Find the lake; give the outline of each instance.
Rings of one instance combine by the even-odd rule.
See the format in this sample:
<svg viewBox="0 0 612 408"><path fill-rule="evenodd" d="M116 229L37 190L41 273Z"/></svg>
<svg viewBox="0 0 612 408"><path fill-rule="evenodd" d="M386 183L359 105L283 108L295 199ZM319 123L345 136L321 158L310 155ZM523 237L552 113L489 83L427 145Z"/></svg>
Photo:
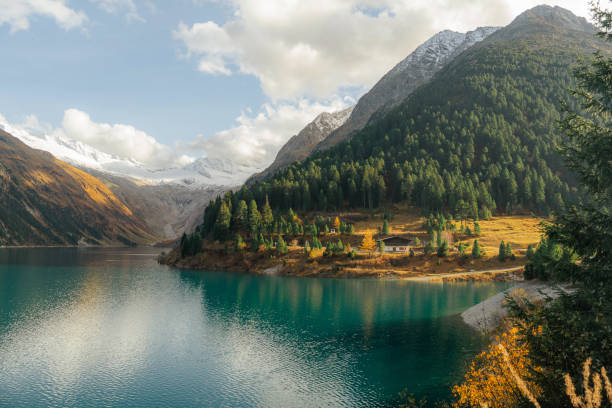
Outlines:
<svg viewBox="0 0 612 408"><path fill-rule="evenodd" d="M157 249L0 249L0 406L13 407L332 407L393 406L399 402L399 393L428 396L428 400L449 397L449 385L461 378L466 362L484 346L484 340L461 321L458 313L508 287L505 283L437 283L378 280L262 277L232 273L177 270L156 264Z"/></svg>

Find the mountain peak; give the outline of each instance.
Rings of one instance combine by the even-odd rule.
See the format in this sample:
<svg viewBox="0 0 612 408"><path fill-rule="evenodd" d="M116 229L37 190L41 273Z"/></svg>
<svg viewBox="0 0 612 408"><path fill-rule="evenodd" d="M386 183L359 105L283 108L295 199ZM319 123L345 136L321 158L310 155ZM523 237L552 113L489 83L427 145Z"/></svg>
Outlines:
<svg viewBox="0 0 612 408"><path fill-rule="evenodd" d="M562 27L573 30L585 32L594 32L594 27L583 17L577 16L570 11L564 8L558 6L538 5L522 13L514 19L514 20L509 26L533 23L546 24L558 27Z"/></svg>

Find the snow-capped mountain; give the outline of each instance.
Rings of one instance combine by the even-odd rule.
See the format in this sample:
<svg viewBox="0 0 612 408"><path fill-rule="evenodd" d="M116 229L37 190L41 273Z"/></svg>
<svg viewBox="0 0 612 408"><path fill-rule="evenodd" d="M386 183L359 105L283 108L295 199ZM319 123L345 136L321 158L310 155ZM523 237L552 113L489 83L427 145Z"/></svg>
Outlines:
<svg viewBox="0 0 612 408"><path fill-rule="evenodd" d="M311 153L315 146L327 137L347 120L353 110L353 106L341 111L330 113L325 112L320 114L310 123L296 135L290 138L288 142L279 150L273 163L262 172L254 175L252 179L260 179L272 174L277 170L285 167L295 161L300 161L305 159Z"/></svg>
<svg viewBox="0 0 612 408"><path fill-rule="evenodd" d="M357 131L364 127L375 112L385 113L398 105L416 89L430 80L438 71L462 52L486 38L500 28L498 27L480 27L473 31L462 33L447 30L439 32L418 47L414 51L382 77L374 87L360 98L346 122L320 143L314 150L321 150L329 148L350 137Z"/></svg>
<svg viewBox="0 0 612 408"><path fill-rule="evenodd" d="M192 188L199 188L211 186L220 186L233 187L241 184L251 175L262 169L243 164L239 164L227 159L201 158L195 160L191 163L181 167L156 169L147 167L137 161L118 157L100 151L82 142L70 139L55 132L51 134L46 133L35 134L23 128L0 122L0 128L12 134L30 147L48 152L59 159L82 168L121 177L125 177L138 180L140 183L150 185L175 184Z"/></svg>

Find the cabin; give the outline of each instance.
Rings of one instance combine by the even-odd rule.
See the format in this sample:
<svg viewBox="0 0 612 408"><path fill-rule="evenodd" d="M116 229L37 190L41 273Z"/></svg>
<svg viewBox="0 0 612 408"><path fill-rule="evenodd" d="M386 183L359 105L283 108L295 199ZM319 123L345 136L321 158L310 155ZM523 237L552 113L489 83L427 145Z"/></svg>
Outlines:
<svg viewBox="0 0 612 408"><path fill-rule="evenodd" d="M390 253L404 253L409 251L412 240L407 238L396 236L385 238L381 240L385 245L385 252Z"/></svg>

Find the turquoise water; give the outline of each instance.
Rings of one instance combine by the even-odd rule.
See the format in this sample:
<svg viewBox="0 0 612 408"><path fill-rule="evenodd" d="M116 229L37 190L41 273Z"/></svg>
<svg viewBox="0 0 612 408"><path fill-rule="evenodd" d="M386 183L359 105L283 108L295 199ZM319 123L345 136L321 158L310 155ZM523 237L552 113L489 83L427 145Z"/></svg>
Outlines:
<svg viewBox="0 0 612 408"><path fill-rule="evenodd" d="M430 283L391 281L258 277L233 273L182 271L156 265L154 249L1 249L0 254L0 406L15 407L337 407L394 406L401 391L430 399L448 397L448 386L460 377L466 361L482 348L482 339L463 324L457 313L507 287L501 283Z"/></svg>

